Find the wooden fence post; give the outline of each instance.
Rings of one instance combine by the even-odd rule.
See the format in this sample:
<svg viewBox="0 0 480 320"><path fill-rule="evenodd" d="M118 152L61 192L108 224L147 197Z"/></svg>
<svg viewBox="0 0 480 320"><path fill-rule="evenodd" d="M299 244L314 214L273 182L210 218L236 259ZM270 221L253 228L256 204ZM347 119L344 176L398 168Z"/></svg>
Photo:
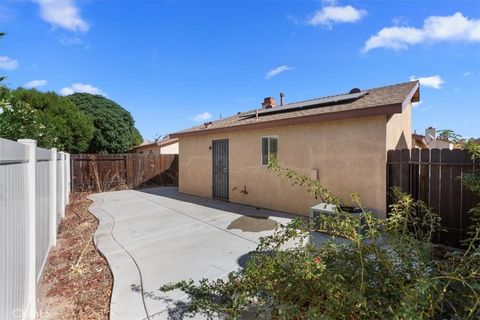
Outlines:
<svg viewBox="0 0 480 320"><path fill-rule="evenodd" d="M129 188L134 188L136 187L134 181L135 183L134 170L134 160L129 154L125 154L124 156L125 166L125 176L126 182Z"/></svg>
<svg viewBox="0 0 480 320"><path fill-rule="evenodd" d="M25 192L27 195L28 222L26 227L28 239L26 242L26 256L28 267L26 271L26 282L27 292L26 296L27 304L27 310L25 310L25 318L34 320L36 312L36 223L35 219L36 207L36 192L35 188L36 182L36 141L28 139L21 139L17 141L28 147L27 181L27 186Z"/></svg>
<svg viewBox="0 0 480 320"><path fill-rule="evenodd" d="M465 238L467 230L472 222L469 210L477 204L479 200L477 196L465 187L462 182L466 173L478 170L478 165L472 160L471 156L467 150L453 149L424 149L418 150L412 149L409 156L408 150L389 150L387 154L387 191L394 186L401 187L403 191L408 193L416 200L423 200L441 219L442 231L437 232L434 236L434 242L457 247L461 246L461 240Z"/></svg>
<svg viewBox="0 0 480 320"><path fill-rule="evenodd" d="M419 188L420 166L420 149L413 149L411 150L410 173L410 177L409 186L410 192L412 196L415 201L419 200Z"/></svg>
<svg viewBox="0 0 480 320"><path fill-rule="evenodd" d="M49 194L50 196L49 200L50 202L50 232L51 230L50 239L50 243L51 247L56 246L57 236L57 149L55 148L50 149L51 155L49 163L49 176L50 182L49 186L50 190Z"/></svg>
<svg viewBox="0 0 480 320"><path fill-rule="evenodd" d="M430 165L430 149L421 149L420 154L420 160L421 164L420 169L420 175L419 179L420 183L419 192L419 199L425 202L430 207L430 191L429 187L430 173L431 166Z"/></svg>

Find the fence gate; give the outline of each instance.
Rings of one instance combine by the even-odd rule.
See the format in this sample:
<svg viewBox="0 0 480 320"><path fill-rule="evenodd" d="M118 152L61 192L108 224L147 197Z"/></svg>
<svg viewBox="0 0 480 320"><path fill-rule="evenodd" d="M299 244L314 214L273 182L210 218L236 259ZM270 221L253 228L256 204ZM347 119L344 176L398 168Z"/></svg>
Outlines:
<svg viewBox="0 0 480 320"><path fill-rule="evenodd" d="M387 203L392 204L391 187L400 187L402 191L411 194L415 200L422 200L440 216L442 227L446 231L440 232L436 235L435 242L453 246L460 246L460 240L465 239L471 220L468 211L478 203L479 199L463 185L463 180L466 173L480 169L480 164L473 161L467 150L431 149L404 149L402 150L389 150L387 156Z"/></svg>
<svg viewBox="0 0 480 320"><path fill-rule="evenodd" d="M223 140L214 140L212 143L212 150L213 154L212 159L212 177L213 197L219 199L228 200L229 196L229 159L228 155L229 151L229 142L227 138Z"/></svg>

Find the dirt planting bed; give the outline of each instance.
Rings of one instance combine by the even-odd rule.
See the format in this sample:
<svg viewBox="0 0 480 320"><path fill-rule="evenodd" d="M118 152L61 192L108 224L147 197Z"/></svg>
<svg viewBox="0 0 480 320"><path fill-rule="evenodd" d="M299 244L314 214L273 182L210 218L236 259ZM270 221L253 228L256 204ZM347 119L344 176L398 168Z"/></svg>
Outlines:
<svg viewBox="0 0 480 320"><path fill-rule="evenodd" d="M86 193L72 194L70 203L67 207L65 216L60 225L57 241L57 245L51 252L46 265L42 279L37 304L37 319L108 319L111 292L112 288L112 276L106 260L97 250L94 244L93 235L98 225L97 219L88 212L89 201Z"/></svg>

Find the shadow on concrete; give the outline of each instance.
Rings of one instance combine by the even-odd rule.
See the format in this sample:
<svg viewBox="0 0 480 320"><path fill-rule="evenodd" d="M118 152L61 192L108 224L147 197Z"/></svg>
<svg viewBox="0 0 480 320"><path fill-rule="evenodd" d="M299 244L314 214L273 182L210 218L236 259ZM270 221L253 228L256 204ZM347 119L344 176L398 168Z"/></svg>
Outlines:
<svg viewBox="0 0 480 320"><path fill-rule="evenodd" d="M166 311L168 315L168 319L175 320L186 319L189 311L189 305L187 302L175 300L161 295L162 294L157 294L153 292L143 292L144 298L145 300L149 299L157 301L163 301L166 305ZM131 290L136 293L141 294L141 285L131 284ZM158 313L148 315L150 316L154 316Z"/></svg>
<svg viewBox="0 0 480 320"><path fill-rule="evenodd" d="M184 194L179 192L177 187L156 187L154 188L138 189L136 191L186 202L214 209L226 211L246 216L255 217L275 217L291 219L300 218L303 216L296 215L289 213L260 208L252 206L208 198Z"/></svg>
<svg viewBox="0 0 480 320"><path fill-rule="evenodd" d="M246 265L248 261L255 252L253 251L239 257L237 260L238 266L239 264L241 268L245 268Z"/></svg>
<svg viewBox="0 0 480 320"><path fill-rule="evenodd" d="M151 299L149 300L163 301L170 300L158 295L151 291L147 292L148 291L145 291L143 292L144 300ZM132 284L131 287L132 292L135 292L141 294L141 286L136 284ZM166 302L171 302L169 301L168 301Z"/></svg>
<svg viewBox="0 0 480 320"><path fill-rule="evenodd" d="M254 216L246 215L238 218L231 222L227 229L236 229L240 230L244 232L254 232L269 231L277 229L278 223L266 216Z"/></svg>

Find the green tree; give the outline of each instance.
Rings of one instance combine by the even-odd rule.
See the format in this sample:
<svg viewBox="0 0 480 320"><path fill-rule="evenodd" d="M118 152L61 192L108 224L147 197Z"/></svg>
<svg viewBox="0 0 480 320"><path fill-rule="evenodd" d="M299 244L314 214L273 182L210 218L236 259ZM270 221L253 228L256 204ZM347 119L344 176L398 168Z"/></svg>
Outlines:
<svg viewBox="0 0 480 320"><path fill-rule="evenodd" d="M80 153L86 151L93 137L94 128L92 119L84 114L74 103L67 98L60 96L53 92L41 92L34 89L27 89L19 88L12 91L12 97L16 100L27 103L34 109L38 111L38 116L39 120L55 137L53 146L71 153Z"/></svg>
<svg viewBox="0 0 480 320"><path fill-rule="evenodd" d="M445 140L455 142L459 142L461 139L461 135L457 134L454 130L448 129L438 130L438 137Z"/></svg>
<svg viewBox="0 0 480 320"><path fill-rule="evenodd" d="M93 153L122 153L127 151L133 146L141 142L141 135L135 127L133 118L129 112L113 101L100 95L94 95L86 93L76 93L68 97L78 108L93 119L95 129L93 138L88 148L88 152Z"/></svg>
<svg viewBox="0 0 480 320"><path fill-rule="evenodd" d="M133 139L132 144L132 146L135 146L139 145L143 142L143 138L140 133L138 129L135 127L134 127L132 139Z"/></svg>

